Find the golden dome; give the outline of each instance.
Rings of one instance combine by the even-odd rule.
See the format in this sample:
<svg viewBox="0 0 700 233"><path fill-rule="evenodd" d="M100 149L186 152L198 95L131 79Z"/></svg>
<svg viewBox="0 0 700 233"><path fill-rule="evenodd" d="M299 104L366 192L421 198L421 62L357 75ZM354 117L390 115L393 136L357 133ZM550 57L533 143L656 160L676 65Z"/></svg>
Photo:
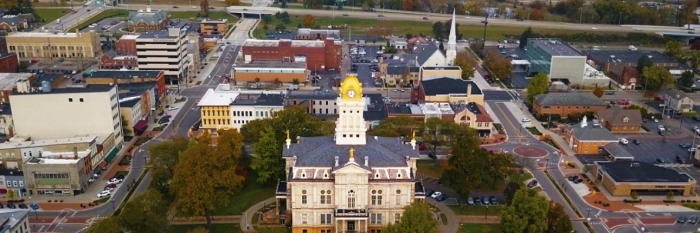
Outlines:
<svg viewBox="0 0 700 233"><path fill-rule="evenodd" d="M347 75L346 77L341 84L340 89L341 99L346 100L360 100L362 97L362 85L359 81L356 75Z"/></svg>

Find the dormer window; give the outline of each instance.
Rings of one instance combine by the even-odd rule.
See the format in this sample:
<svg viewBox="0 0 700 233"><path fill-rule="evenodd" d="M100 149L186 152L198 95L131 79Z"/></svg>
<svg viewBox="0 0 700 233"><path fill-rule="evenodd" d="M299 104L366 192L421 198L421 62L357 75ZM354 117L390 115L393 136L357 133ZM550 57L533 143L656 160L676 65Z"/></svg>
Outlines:
<svg viewBox="0 0 700 233"><path fill-rule="evenodd" d="M397 178L401 179L399 178L401 178L401 173L397 173Z"/></svg>
<svg viewBox="0 0 700 233"><path fill-rule="evenodd" d="M375 175L375 179L379 179L380 176L379 173L376 173Z"/></svg>
<svg viewBox="0 0 700 233"><path fill-rule="evenodd" d="M324 174L324 178L328 178L328 174L326 174L328 173Z"/></svg>

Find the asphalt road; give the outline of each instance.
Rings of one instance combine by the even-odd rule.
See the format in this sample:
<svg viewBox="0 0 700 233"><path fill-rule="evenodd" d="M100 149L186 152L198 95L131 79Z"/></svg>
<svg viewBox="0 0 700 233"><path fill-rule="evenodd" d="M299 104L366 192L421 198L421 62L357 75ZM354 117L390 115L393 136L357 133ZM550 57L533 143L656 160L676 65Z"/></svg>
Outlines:
<svg viewBox="0 0 700 233"><path fill-rule="evenodd" d="M91 0L86 3L81 5L76 5L72 8L77 11L74 13L70 13L60 18L60 24L56 21L49 23L43 27L35 29L34 31L40 31L47 30L53 32L63 32L69 30L81 22L90 18L98 14L103 11L106 7L99 5L95 4L95 0ZM111 8L108 5L107 8Z"/></svg>

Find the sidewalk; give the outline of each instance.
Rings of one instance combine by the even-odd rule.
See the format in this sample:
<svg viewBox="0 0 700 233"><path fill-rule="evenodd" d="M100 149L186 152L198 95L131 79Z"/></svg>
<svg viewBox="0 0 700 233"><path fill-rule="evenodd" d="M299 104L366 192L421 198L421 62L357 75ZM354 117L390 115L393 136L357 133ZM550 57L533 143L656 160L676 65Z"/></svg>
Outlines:
<svg viewBox="0 0 700 233"><path fill-rule="evenodd" d="M274 203L275 201L275 197L273 197L256 204L245 211L240 219L239 224L242 232L255 232L254 227L252 224L252 219L253 215L261 209L267 204Z"/></svg>
<svg viewBox="0 0 700 233"><path fill-rule="evenodd" d="M442 222L438 221L440 232L445 233L457 233L459 229L460 224L460 218L448 207L442 203L440 202L436 202L433 200L428 200L428 202L431 202L448 218L448 225L443 225Z"/></svg>
<svg viewBox="0 0 700 233"><path fill-rule="evenodd" d="M482 223L495 224L499 224L500 222L500 217L496 216L488 216L486 219L485 216L471 216L459 215L460 223Z"/></svg>
<svg viewBox="0 0 700 233"><path fill-rule="evenodd" d="M519 112L525 117L531 119L531 125L535 127L539 132L543 133L548 136L558 145L569 145L561 136L554 133L543 127L541 123L528 111L521 111L519 107L516 108L509 108L513 112ZM563 153L562 156L573 156L577 153L574 150L567 146L560 146ZM577 167L582 167L582 165L578 159L566 159L566 160L575 162ZM522 100L515 102L509 104L521 104Z"/></svg>
<svg viewBox="0 0 700 233"><path fill-rule="evenodd" d="M170 222L174 225L193 225L206 224L206 218L202 217L197 217L189 218L179 217L174 219ZM231 223L239 223L242 216L238 215L233 215L231 216L215 216L213 217L211 222L214 224Z"/></svg>

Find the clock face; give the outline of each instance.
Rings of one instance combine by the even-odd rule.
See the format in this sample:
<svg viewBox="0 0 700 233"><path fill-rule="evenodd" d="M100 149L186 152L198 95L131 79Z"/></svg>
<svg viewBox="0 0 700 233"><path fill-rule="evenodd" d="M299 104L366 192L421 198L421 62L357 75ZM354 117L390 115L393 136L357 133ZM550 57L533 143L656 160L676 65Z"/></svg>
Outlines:
<svg viewBox="0 0 700 233"><path fill-rule="evenodd" d="M354 98L355 96L355 91L353 90L349 90L347 93L347 94L350 98Z"/></svg>

